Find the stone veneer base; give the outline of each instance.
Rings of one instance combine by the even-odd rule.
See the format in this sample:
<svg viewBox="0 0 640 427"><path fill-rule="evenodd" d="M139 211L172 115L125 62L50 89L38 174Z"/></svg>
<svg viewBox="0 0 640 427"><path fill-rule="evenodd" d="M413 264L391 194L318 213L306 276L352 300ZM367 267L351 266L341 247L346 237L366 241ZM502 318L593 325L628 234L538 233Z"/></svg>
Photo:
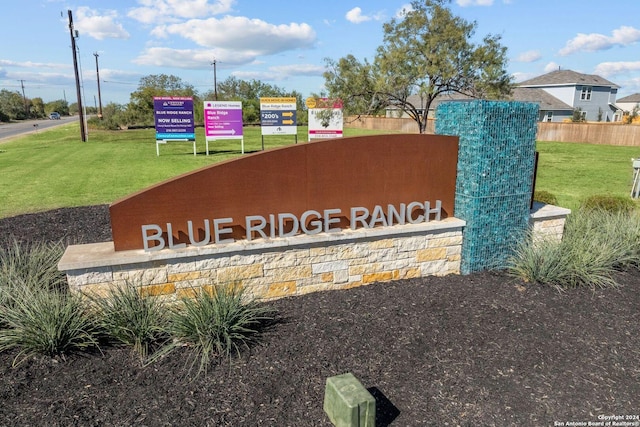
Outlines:
<svg viewBox="0 0 640 427"><path fill-rule="evenodd" d="M68 246L57 267L66 274L71 291L107 296L114 286L129 284L137 286L143 295L160 296L172 300L192 296L200 289L206 290L219 285L232 284L241 285L249 296L267 300L325 290L344 289L384 281L460 273L460 258L465 221L455 218L448 218L442 221L368 229L344 230L340 232L248 241L147 252L142 250L116 251L112 242ZM565 220L570 211L556 206L535 204L530 217L530 224L535 236L548 236L561 239Z"/></svg>
<svg viewBox="0 0 640 427"><path fill-rule="evenodd" d="M340 232L248 241L148 252L142 250L114 251L113 242L69 246L57 266L66 273L71 290L106 296L113 286L128 283L138 287L143 295L162 295L171 300L192 295L198 290L225 284L238 284L251 296L262 299L271 299L323 290L342 289L383 281L459 273L462 232L465 222L453 217L441 221L369 229L345 230Z"/></svg>

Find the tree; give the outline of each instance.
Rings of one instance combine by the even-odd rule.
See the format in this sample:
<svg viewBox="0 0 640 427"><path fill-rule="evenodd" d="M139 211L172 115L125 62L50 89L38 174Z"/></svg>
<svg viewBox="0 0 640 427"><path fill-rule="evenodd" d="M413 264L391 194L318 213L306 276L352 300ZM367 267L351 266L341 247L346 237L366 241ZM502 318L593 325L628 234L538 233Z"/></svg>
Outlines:
<svg viewBox="0 0 640 427"><path fill-rule="evenodd" d="M25 104L23 97L18 91L10 91L3 88L0 92L0 112L10 120L19 120L26 119Z"/></svg>
<svg viewBox="0 0 640 427"><path fill-rule="evenodd" d="M30 112L30 116L33 118L41 118L45 117L45 105L41 97L37 97L32 99L31 98Z"/></svg>
<svg viewBox="0 0 640 427"><path fill-rule="evenodd" d="M626 115L624 123L626 124L630 124L634 122L639 117L640 113L640 104L638 104Z"/></svg>
<svg viewBox="0 0 640 427"><path fill-rule="evenodd" d="M182 81L182 79L173 75L159 74L161 75L149 75L141 78L137 90L131 93L129 105L127 107L130 124L152 124L154 121L154 111L153 98L161 96L171 96L194 97L194 105L196 105L196 92L192 85ZM202 110L202 105L199 109Z"/></svg>
<svg viewBox="0 0 640 427"><path fill-rule="evenodd" d="M67 101L63 99L59 99L46 103L45 108L45 113L57 112L62 115L66 116L70 114L70 107ZM75 108L77 112L77 104L75 104Z"/></svg>
<svg viewBox="0 0 640 427"><path fill-rule="evenodd" d="M349 114L374 114L388 107L394 107L404 112L417 122L421 134L425 131L429 109L438 96L455 93L470 97L495 99L507 96L511 92L512 82L506 70L507 50L500 42L500 35L486 35L479 44L471 43L477 24L453 15L447 5L450 0L414 0L401 17L392 19L383 26L384 34L383 43L378 49L373 63L359 61L351 55L336 61L326 59L328 69L324 74L326 86L330 96L341 98L345 101L345 112ZM409 97L416 94L420 102L412 102Z"/></svg>

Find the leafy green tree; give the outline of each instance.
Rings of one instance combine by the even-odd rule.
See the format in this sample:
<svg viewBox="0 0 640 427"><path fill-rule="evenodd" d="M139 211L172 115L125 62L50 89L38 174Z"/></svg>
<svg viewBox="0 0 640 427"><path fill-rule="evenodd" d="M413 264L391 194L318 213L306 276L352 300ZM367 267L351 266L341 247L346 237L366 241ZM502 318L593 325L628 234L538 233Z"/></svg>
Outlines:
<svg viewBox="0 0 640 427"><path fill-rule="evenodd" d="M507 50L500 42L500 36L487 34L478 45L472 42L477 26L476 22L468 22L462 18L455 16L447 6L450 0L414 0L401 17L392 19L383 26L384 34L383 43L378 49L373 63L358 61L352 54L338 60L326 59L328 70L324 73L325 83L331 97L337 97L345 100L345 113L350 114L376 114L389 107L394 107L404 112L417 122L421 133L426 130L428 112L434 100L440 95L456 93L471 97L495 99L510 94L512 86L511 78L506 71ZM417 94L420 102L412 102L409 97Z"/></svg>
<svg viewBox="0 0 640 427"><path fill-rule="evenodd" d="M130 97L130 101L127 107L129 119L134 121L127 124L152 124L154 121L154 113L153 98L161 96L171 96L194 97L194 106L200 104L199 99L193 86L185 82L180 78L173 75L160 74L158 75L149 75L141 78L137 90L131 93ZM200 106L200 111L202 110L202 106Z"/></svg>
<svg viewBox="0 0 640 427"><path fill-rule="evenodd" d="M22 95L17 91L10 91L3 88L0 92L0 112L10 120L21 120L26 119L25 104Z"/></svg>
<svg viewBox="0 0 640 427"><path fill-rule="evenodd" d="M33 118L43 118L46 116L45 111L45 105L41 97L37 97L30 100L30 116Z"/></svg>
<svg viewBox="0 0 640 427"><path fill-rule="evenodd" d="M62 115L66 116L70 114L70 109L69 105L67 101L62 99L59 99L46 103L45 108L45 114L49 114L52 112L57 112ZM76 106L76 112L77 110L77 103Z"/></svg>

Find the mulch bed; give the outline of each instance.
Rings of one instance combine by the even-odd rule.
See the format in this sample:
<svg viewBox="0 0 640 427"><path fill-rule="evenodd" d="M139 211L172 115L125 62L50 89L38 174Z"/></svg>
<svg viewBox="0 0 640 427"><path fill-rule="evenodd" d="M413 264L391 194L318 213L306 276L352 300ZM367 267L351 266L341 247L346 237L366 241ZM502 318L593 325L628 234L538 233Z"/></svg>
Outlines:
<svg viewBox="0 0 640 427"><path fill-rule="evenodd" d="M0 425L98 426L103 425L170 426L331 426L322 408L326 378L351 371L377 399L377 426L509 426L544 426L562 422L598 422L605 416L632 416L640 413L640 273L620 273L617 277L620 287L604 289L579 289L566 291L525 283L501 273L484 272L463 276L432 277L371 285L350 290L318 293L267 303L277 310L279 322L266 331L260 343L238 358L212 365L206 374L195 377L188 351L176 351L151 366L141 367L129 349L103 349L103 354L73 355L63 360L35 357L16 368L11 367L15 352L0 354ZM52 211L0 220L0 234L5 245L10 234L18 234L22 241L63 239L77 243L110 240L108 209L105 205Z"/></svg>

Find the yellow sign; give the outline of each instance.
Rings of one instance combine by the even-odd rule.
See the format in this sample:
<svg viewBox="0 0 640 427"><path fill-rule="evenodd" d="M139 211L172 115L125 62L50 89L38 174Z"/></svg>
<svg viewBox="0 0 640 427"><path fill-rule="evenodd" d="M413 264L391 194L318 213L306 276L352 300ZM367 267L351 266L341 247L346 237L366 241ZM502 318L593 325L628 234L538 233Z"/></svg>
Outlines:
<svg viewBox="0 0 640 427"><path fill-rule="evenodd" d="M308 97L305 102L308 109L309 108L315 108L316 104L316 98L312 97Z"/></svg>

